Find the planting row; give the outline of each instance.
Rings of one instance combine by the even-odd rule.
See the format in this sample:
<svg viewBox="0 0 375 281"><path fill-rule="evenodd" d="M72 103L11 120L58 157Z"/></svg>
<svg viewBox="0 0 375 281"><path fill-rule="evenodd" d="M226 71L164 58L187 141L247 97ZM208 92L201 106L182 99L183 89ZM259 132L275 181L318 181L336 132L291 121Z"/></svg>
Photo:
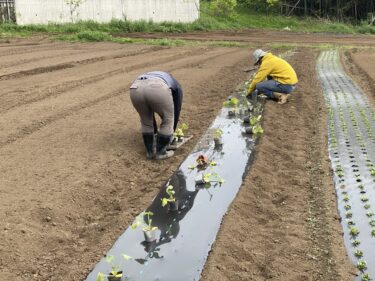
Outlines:
<svg viewBox="0 0 375 281"><path fill-rule="evenodd" d="M326 101L328 115L329 145L329 154L332 164L334 180L338 199L338 206L343 226L345 242L353 262L361 272L359 280L370 280L375 274L375 172L374 162L375 158L374 139L375 125L374 114L366 98L359 88L345 75L339 63L339 55L336 49L322 53L318 61L317 68Z"/></svg>
<svg viewBox="0 0 375 281"><path fill-rule="evenodd" d="M132 225L128 227L105 256L87 277L86 281L151 280L198 280L221 223L223 217L239 189L253 157L256 140L263 131L260 123L262 118L262 104L254 106L248 103L244 94L245 83L241 89L224 103L224 107L206 133L202 137L191 153L167 182L148 208L135 219ZM188 137L188 125L182 125L175 133L176 147Z"/></svg>

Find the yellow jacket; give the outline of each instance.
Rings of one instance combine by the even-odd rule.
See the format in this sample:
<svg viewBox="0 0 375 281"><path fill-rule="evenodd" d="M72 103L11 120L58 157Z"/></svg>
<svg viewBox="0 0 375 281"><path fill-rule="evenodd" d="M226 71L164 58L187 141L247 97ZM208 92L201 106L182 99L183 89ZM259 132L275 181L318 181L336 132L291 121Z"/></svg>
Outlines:
<svg viewBox="0 0 375 281"><path fill-rule="evenodd" d="M273 80L274 80L282 84L286 84L291 85L297 84L298 80L297 76L294 70L289 63L282 59L276 56L271 53L267 53L263 58L259 69L257 73L249 86L248 90L248 94L251 94L255 89L257 84L267 79L267 76L271 76Z"/></svg>

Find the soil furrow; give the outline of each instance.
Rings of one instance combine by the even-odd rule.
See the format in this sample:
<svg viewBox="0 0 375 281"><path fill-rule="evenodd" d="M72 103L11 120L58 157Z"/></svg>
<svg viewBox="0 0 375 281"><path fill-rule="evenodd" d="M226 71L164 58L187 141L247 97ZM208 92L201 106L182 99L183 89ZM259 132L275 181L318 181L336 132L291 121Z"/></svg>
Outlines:
<svg viewBox="0 0 375 281"><path fill-rule="evenodd" d="M25 95L24 91L20 91L20 98L15 100L14 92L8 92L7 94L10 99L10 101L4 98L5 94L3 94L3 98L1 100L0 113L4 113L17 107L36 102L41 101L47 98L55 97L69 91L71 91L79 87L83 87L93 83L97 83L109 77L143 68L150 64L147 61L139 64L129 65L129 62L125 62L126 68L121 67L117 69L100 73L83 79L66 81L59 85L46 88L38 88L29 92ZM200 49L183 51L182 51L170 56L164 58L161 53L157 60L152 59L153 63L161 64L170 61L176 61L184 59L188 56L194 57L207 51ZM156 51L153 47L151 50L136 55L144 55L151 52L154 57ZM97 69L101 69L99 65ZM164 48L159 50L165 50Z"/></svg>
<svg viewBox="0 0 375 281"><path fill-rule="evenodd" d="M35 68L28 70L21 71L8 74L0 75L0 81L20 78L25 76L29 76L43 73L52 72L64 69L76 67L82 65L90 64L101 61L110 60L136 55L140 53L145 53L160 49L162 47L154 47L150 50L148 49L135 52L127 53L123 54L113 55L102 56L88 59L82 60L73 61L50 66L40 67Z"/></svg>
<svg viewBox="0 0 375 281"><path fill-rule="evenodd" d="M87 102L79 103L84 99L79 99L78 104L73 106L69 106L68 108L62 107L59 113L52 115L47 114L46 118L44 116L36 113L33 119L31 114L27 119L31 121L31 124L23 125L17 124L12 130L17 132L11 133L4 138L2 135L3 140L0 140L0 148L4 146L8 145L33 133L50 124L77 112L78 111L97 104L110 98L115 97L121 93L125 92L127 88L123 88L122 90L117 90L113 93L107 94L95 99L90 98L91 100ZM183 57L183 60L187 60L189 63L184 62L179 66L171 67L171 69L176 70L180 68L192 68L195 66L199 65L216 58L236 52L237 51L228 49L217 54L212 55L204 59L197 59L196 63L191 62L192 57ZM181 57L181 52L177 55L165 59L153 60L153 66L165 63L169 61L178 62L177 58ZM151 63L146 63L137 66L133 66L128 69L133 72L138 69L144 68ZM10 120L14 120L15 117L7 117L2 121ZM16 113L10 116L18 115L20 114ZM202 54L200 51L199 58ZM42 108L46 108L45 104ZM49 105L49 107L53 107L53 105Z"/></svg>

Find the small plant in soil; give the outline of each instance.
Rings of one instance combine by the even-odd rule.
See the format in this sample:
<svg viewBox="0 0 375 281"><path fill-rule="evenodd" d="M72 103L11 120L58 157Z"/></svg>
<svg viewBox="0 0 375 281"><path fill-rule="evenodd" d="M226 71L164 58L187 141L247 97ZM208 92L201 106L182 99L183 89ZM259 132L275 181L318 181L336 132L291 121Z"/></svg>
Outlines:
<svg viewBox="0 0 375 281"><path fill-rule="evenodd" d="M363 252L361 250L357 249L357 251L356 249L354 253L355 257L360 258L363 256Z"/></svg>
<svg viewBox="0 0 375 281"><path fill-rule="evenodd" d="M351 244L355 247L359 246L361 242L359 239L353 239L355 240L351 240Z"/></svg>
<svg viewBox="0 0 375 281"><path fill-rule="evenodd" d="M250 125L253 126L254 126L259 123L262 117L263 116L259 115L257 116L251 116L250 119Z"/></svg>
<svg viewBox="0 0 375 281"><path fill-rule="evenodd" d="M358 260L357 267L358 269L362 271L366 269L367 269L367 265L366 261L362 260L360 260L359 262Z"/></svg>
<svg viewBox="0 0 375 281"><path fill-rule="evenodd" d="M98 273L96 281L104 281L106 276L108 280L109 281L121 281L123 274L124 273L120 270L119 266L114 263L115 257L112 255L108 255L106 258L106 262L110 264L111 266L111 270L109 274L107 275L101 272ZM132 259L133 258L127 255L123 254L122 253L123 258L128 261Z"/></svg>
<svg viewBox="0 0 375 281"><path fill-rule="evenodd" d="M359 234L359 230L355 227L350 227L350 232L351 236L357 236Z"/></svg>
<svg viewBox="0 0 375 281"><path fill-rule="evenodd" d="M347 211L346 213L345 211L345 217L348 218L352 218L353 215L351 211Z"/></svg>
<svg viewBox="0 0 375 281"><path fill-rule="evenodd" d="M168 196L168 198L163 198L161 199L162 203L162 207L164 207L169 204L170 210L176 210L178 209L178 205L176 200L174 196L175 192L173 187L174 186L170 185L166 188L166 192Z"/></svg>
<svg viewBox="0 0 375 281"><path fill-rule="evenodd" d="M369 218L374 216L374 213L372 212L367 212L366 214L368 218L369 216Z"/></svg>
<svg viewBox="0 0 375 281"><path fill-rule="evenodd" d="M366 209L370 209L371 205L367 203L367 204L364 205L365 210Z"/></svg>
<svg viewBox="0 0 375 281"><path fill-rule="evenodd" d="M350 196L346 195L343 197L343 201L348 202L350 198L348 197Z"/></svg>
<svg viewBox="0 0 375 281"><path fill-rule="evenodd" d="M260 124L256 124L253 128L252 126L252 133L255 135L259 135L264 133L264 131L261 125Z"/></svg>
<svg viewBox="0 0 375 281"><path fill-rule="evenodd" d="M182 123L181 126L178 127L175 131L173 135L174 136L174 140L179 141L177 142L181 142L183 139L189 128L189 127L186 123Z"/></svg>
<svg viewBox="0 0 375 281"><path fill-rule="evenodd" d="M217 183L221 185L222 184L226 181L222 178L216 173L206 173L204 174L203 174L196 179L196 184L203 184L207 187L209 187L211 183Z"/></svg>
<svg viewBox="0 0 375 281"><path fill-rule="evenodd" d="M362 275L361 280L362 281L370 281L371 279L370 275L367 273L366 273Z"/></svg>
<svg viewBox="0 0 375 281"><path fill-rule="evenodd" d="M149 211L148 212L144 212L139 215L131 226L132 229L136 229L139 225L143 224L142 230L143 230L146 242L151 242L155 240L156 240L155 233L155 231L159 228L155 226L152 226L152 220L153 212ZM145 223L144 218L146 215L147 217L147 223Z"/></svg>
<svg viewBox="0 0 375 281"><path fill-rule="evenodd" d="M374 237L375 237L375 229L371 231L371 235Z"/></svg>
<svg viewBox="0 0 375 281"><path fill-rule="evenodd" d="M213 138L215 143L215 147L218 147L222 145L223 144L222 140L223 130L219 129L216 129L213 135Z"/></svg>
<svg viewBox="0 0 375 281"><path fill-rule="evenodd" d="M361 196L361 200L362 202L366 202L370 199L366 196Z"/></svg>
<svg viewBox="0 0 375 281"><path fill-rule="evenodd" d="M369 223L371 227L375 227L375 220L371 220Z"/></svg>
<svg viewBox="0 0 375 281"><path fill-rule="evenodd" d="M345 211L346 210L350 210L351 208L351 206L347 204L347 205L344 206Z"/></svg>
<svg viewBox="0 0 375 281"><path fill-rule="evenodd" d="M348 227L349 226L354 226L355 224L356 223L352 220L347 220Z"/></svg>
<svg viewBox="0 0 375 281"><path fill-rule="evenodd" d="M228 107L237 107L238 103L239 102L237 98L231 97L233 98L230 98L222 104L225 106Z"/></svg>

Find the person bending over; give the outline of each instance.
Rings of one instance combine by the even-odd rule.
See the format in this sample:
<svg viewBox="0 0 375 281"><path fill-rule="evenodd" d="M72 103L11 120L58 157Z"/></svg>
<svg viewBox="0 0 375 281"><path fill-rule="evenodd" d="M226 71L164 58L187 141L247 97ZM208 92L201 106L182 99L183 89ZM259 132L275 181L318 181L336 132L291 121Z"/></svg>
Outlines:
<svg viewBox="0 0 375 281"><path fill-rule="evenodd" d="M130 87L130 98L133 105L139 114L141 121L141 129L144 143L146 150L146 158L161 160L174 156L173 150L166 150L172 138L173 133L176 129L182 105L183 92L180 83L169 73L161 71L153 71L142 74L136 78ZM161 119L160 130L157 129L154 113L157 113ZM154 151L154 134L156 134L156 151Z"/></svg>

